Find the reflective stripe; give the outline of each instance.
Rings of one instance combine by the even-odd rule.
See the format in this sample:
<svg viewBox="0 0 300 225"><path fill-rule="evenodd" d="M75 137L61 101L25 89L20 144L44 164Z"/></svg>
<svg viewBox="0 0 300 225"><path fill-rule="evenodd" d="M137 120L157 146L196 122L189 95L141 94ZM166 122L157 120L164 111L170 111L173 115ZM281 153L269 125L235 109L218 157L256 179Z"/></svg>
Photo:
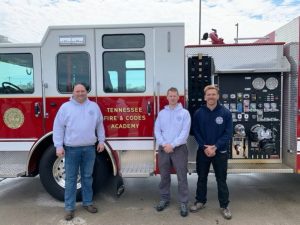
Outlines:
<svg viewBox="0 0 300 225"><path fill-rule="evenodd" d="M11 142L0 142L0 151L30 151L35 142L18 142L15 141Z"/></svg>

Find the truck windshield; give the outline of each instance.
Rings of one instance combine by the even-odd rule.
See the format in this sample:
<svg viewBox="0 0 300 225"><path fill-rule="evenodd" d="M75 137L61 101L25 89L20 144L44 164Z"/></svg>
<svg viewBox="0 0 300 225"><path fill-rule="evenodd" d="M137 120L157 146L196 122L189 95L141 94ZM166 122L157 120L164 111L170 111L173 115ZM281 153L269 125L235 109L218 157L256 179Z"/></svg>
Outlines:
<svg viewBox="0 0 300 225"><path fill-rule="evenodd" d="M33 57L31 53L7 53L3 54L0 54L0 94L13 94L20 93L24 94L29 93L33 93L34 89L33 82L34 73L33 66Z"/></svg>

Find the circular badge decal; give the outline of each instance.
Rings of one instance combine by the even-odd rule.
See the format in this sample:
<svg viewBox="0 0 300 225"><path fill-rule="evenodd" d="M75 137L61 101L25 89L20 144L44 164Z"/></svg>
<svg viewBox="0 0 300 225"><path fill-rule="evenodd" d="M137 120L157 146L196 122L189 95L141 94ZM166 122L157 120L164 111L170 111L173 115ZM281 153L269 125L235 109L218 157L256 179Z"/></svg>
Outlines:
<svg viewBox="0 0 300 225"><path fill-rule="evenodd" d="M222 124L223 122L223 118L221 117L217 117L216 120L217 125L218 124Z"/></svg>
<svg viewBox="0 0 300 225"><path fill-rule="evenodd" d="M182 119L182 117L181 116L177 116L176 118L179 123Z"/></svg>
<svg viewBox="0 0 300 225"><path fill-rule="evenodd" d="M12 129L17 129L23 125L24 121L24 116L21 110L17 108L11 108L7 110L6 110L3 117L4 122L6 125L8 127Z"/></svg>

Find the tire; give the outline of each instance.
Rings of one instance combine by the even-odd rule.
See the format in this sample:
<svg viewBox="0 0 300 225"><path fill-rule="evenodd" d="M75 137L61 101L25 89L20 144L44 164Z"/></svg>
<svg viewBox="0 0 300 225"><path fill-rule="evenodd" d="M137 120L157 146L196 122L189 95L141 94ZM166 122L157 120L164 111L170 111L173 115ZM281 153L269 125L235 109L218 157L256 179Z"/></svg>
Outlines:
<svg viewBox="0 0 300 225"><path fill-rule="evenodd" d="M110 160L107 155L103 151L102 153L98 153L97 152L94 166L93 179L93 188L94 194L97 194L101 189L105 187L108 182L109 179L112 175L112 170Z"/></svg>
<svg viewBox="0 0 300 225"><path fill-rule="evenodd" d="M39 167L40 178L41 182L48 193L56 199L61 200L59 201L64 201L65 179L64 161L64 157L57 158L55 148L52 144L46 150L43 155L40 162ZM78 180L76 197L77 201L81 201L81 190L80 177Z"/></svg>

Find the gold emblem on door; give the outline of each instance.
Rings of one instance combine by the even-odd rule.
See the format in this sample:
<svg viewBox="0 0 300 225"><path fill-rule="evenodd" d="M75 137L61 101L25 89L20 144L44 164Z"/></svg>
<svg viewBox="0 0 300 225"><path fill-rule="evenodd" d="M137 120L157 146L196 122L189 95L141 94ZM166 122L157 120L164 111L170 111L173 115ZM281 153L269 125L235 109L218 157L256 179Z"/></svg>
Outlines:
<svg viewBox="0 0 300 225"><path fill-rule="evenodd" d="M24 121L24 116L21 110L17 108L9 108L11 109L7 109L4 114L3 119L6 126L12 129L17 129L21 127L23 125Z"/></svg>

